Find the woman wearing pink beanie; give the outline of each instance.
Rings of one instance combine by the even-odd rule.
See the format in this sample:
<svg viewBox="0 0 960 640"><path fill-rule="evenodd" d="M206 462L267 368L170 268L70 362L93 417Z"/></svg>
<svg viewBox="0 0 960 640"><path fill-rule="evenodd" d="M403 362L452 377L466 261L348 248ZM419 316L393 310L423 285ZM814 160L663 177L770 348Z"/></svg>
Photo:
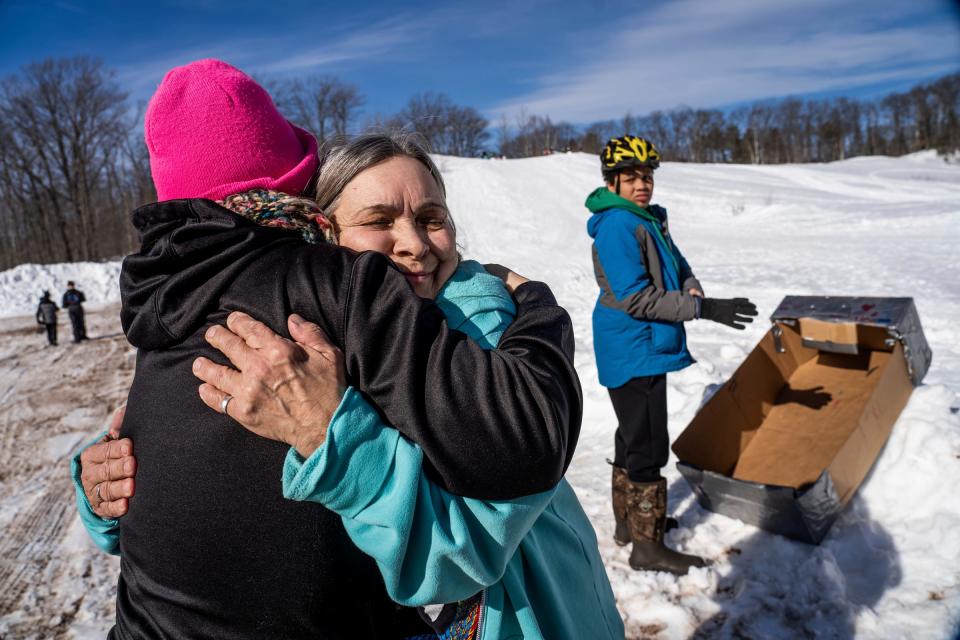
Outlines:
<svg viewBox="0 0 960 640"><path fill-rule="evenodd" d="M309 201L299 197L318 166L313 138L283 119L264 90L234 67L208 59L170 71L148 107L145 130L159 202L139 208L131 217L142 238L141 250L125 259L121 273L122 323L129 341L140 350L121 433L137 444L137 494L121 524L117 623L109 637L401 638L430 632L414 613L390 602L375 563L352 544L337 514L318 504L284 500L277 476L288 447L241 429L227 415L210 411L199 399L190 366L196 355L223 362L204 338L234 310L245 311L285 337L292 312L317 323L344 354L347 383L368 395L402 434L422 447L428 468L445 470L436 481L453 493L500 500L551 489L560 479L580 427L579 389L572 361L571 321L543 284L530 282L517 289L517 318L492 353L447 328L436 304L416 296L401 273L377 252L358 254L326 244L303 243L329 233L329 223ZM312 411L329 417L338 404L318 396ZM323 433L296 447L311 452ZM506 424L520 438L497 438ZM468 376L477 384L451 384ZM482 437L489 446L466 446Z"/></svg>

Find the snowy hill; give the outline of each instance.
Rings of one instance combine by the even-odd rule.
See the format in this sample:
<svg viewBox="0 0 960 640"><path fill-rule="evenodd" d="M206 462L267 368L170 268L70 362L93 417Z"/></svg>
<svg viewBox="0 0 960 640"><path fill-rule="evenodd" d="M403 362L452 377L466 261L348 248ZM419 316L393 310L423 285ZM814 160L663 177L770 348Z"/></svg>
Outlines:
<svg viewBox="0 0 960 640"><path fill-rule="evenodd" d="M785 294L914 296L934 358L924 385L915 391L871 475L820 547L796 543L701 509L672 464L667 468L671 507L682 527L667 536L673 546L711 558L714 565L681 578L629 570L626 550L613 545L608 464L616 422L605 389L599 386L593 357L590 315L596 297L583 199L600 181L596 158L581 153L507 161L439 157L465 256L502 263L527 276L548 282L575 320L578 366L586 400L582 438L568 476L593 521L631 638L953 638L960 616L960 506L955 494L960 477L960 249L960 168L925 152L904 158L861 158L825 165L749 166L666 164L658 171L654 200L670 210L672 232L710 296L750 296L767 317ZM64 357L76 371L59 383L82 388L84 366L100 387L87 393L92 405L113 403L131 373L128 354L118 337L91 345L103 352L95 356L40 348L41 336L29 336L24 318L0 321L0 390L3 396L2 430L44 427L49 459L63 461L68 450L89 433L108 407L75 410L72 417L15 400L25 389L43 386ZM112 565L98 559L76 530L72 512L64 510L61 523L37 557L58 549L64 558L53 594L32 586L17 591L38 615L0 619L0 637L23 621L46 620L56 612L53 601L70 610L56 626L66 636L101 635L109 623ZM708 387L724 382L769 327L764 319L742 333L707 322L689 323L689 342L698 364L669 377L670 431L675 438L692 418ZM67 277L77 280L95 305L117 302L117 262L100 265L23 266L0 274L0 316L32 314L40 289L60 290ZM26 500L4 466L0 472L0 526L29 535ZM5 448L24 447L23 437L0 434ZM117 331L118 321L104 313L101 332ZM16 577L0 573L0 588L15 584ZM72 588L93 590L83 602ZM56 499L70 498L57 484ZM0 466L17 459L4 453ZM116 370L103 368L115 358Z"/></svg>

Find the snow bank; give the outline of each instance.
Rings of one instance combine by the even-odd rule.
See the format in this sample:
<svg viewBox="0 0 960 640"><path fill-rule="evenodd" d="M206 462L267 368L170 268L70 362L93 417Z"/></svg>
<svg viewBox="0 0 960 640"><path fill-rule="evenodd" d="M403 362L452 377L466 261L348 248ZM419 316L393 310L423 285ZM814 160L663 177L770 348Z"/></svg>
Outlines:
<svg viewBox="0 0 960 640"><path fill-rule="evenodd" d="M118 281L121 261L65 263L41 265L28 263L0 273L0 317L30 314L35 312L38 301L44 290L49 290L58 305L68 281L72 280L86 296L89 308L95 308L106 304L120 302L120 297Z"/></svg>

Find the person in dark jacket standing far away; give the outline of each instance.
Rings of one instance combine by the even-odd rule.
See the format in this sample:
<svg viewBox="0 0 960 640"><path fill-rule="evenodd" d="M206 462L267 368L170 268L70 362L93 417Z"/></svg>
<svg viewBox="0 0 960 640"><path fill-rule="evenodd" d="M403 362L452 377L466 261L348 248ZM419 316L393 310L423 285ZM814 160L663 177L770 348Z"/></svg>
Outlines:
<svg viewBox="0 0 960 640"><path fill-rule="evenodd" d="M57 305L53 302L49 291L45 291L40 299L36 315L38 324L45 326L47 332L48 344L55 347L58 344L57 339L57 313L58 309Z"/></svg>
<svg viewBox="0 0 960 640"><path fill-rule="evenodd" d="M669 448L666 373L685 368L694 362L687 348L683 322L698 319L708 319L740 330L758 314L755 306L745 298L719 299L704 297L703 288L669 234L666 209L651 203L655 172L661 157L651 141L630 135L611 139L600 154L601 171L605 184L587 196L586 205L592 214L586 226L593 241L593 264L600 291L593 315L594 344L600 383L607 388L618 420L612 478L612 499L616 525L615 540L620 546L633 542L629 563L633 569L663 571L683 575L691 568L705 565L701 558L676 552L663 545L666 530L677 526L676 520L667 517L667 484L660 471L668 462Z"/></svg>
<svg viewBox="0 0 960 640"><path fill-rule="evenodd" d="M204 60L174 69L164 79L145 112L145 134L159 202L139 208L132 216L141 238L140 250L124 260L120 278L122 326L129 341L138 348L137 366L120 435L137 443L136 497L120 524L121 571L117 591L117 621L110 638L404 638L431 630L414 611L391 603L375 562L352 544L338 515L320 504L285 500L277 477L290 446L256 436L232 421L246 409L241 401L224 398L216 412L201 401L191 367L197 355L225 363L204 337L218 335L233 310L250 314L286 338L291 313L316 323L344 355L346 381L375 402L388 422L423 449L426 472L447 491L472 497L504 499L545 491L559 483L572 455L579 430L581 400L573 359L572 322L543 283L527 282L513 291L518 314L493 352L448 328L436 303L417 297L404 275L380 253L355 253L329 244L306 244L298 230L261 226L222 206L234 195L260 190L280 199L301 195L318 167L315 139L282 118L265 91L242 72L220 61ZM296 440L296 451L306 459L325 440L328 421L340 398L320 392L291 411L312 413L317 430ZM309 232L323 234L325 218L317 213ZM112 496L88 495L94 506ZM298 348L290 342L275 357Z"/></svg>
<svg viewBox="0 0 960 640"><path fill-rule="evenodd" d="M86 301L84 294L75 288L75 284L72 280L67 282L67 291L63 294L62 301L62 307L67 309L72 327L74 344L88 339L85 326L84 311L82 303Z"/></svg>

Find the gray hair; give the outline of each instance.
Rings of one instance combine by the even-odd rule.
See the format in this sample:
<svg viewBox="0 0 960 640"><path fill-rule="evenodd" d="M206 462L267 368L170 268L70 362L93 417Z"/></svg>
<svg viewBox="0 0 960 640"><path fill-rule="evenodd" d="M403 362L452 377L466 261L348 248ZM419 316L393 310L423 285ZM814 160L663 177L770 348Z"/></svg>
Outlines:
<svg viewBox="0 0 960 640"><path fill-rule="evenodd" d="M373 166L397 156L404 156L412 158L423 164L432 176L445 199L446 193L444 182L439 170L430 157L422 137L414 132L397 132L393 133L367 133L340 144L336 144L324 151L316 184L315 201L328 216L334 215L342 193L347 184L363 171Z"/></svg>

